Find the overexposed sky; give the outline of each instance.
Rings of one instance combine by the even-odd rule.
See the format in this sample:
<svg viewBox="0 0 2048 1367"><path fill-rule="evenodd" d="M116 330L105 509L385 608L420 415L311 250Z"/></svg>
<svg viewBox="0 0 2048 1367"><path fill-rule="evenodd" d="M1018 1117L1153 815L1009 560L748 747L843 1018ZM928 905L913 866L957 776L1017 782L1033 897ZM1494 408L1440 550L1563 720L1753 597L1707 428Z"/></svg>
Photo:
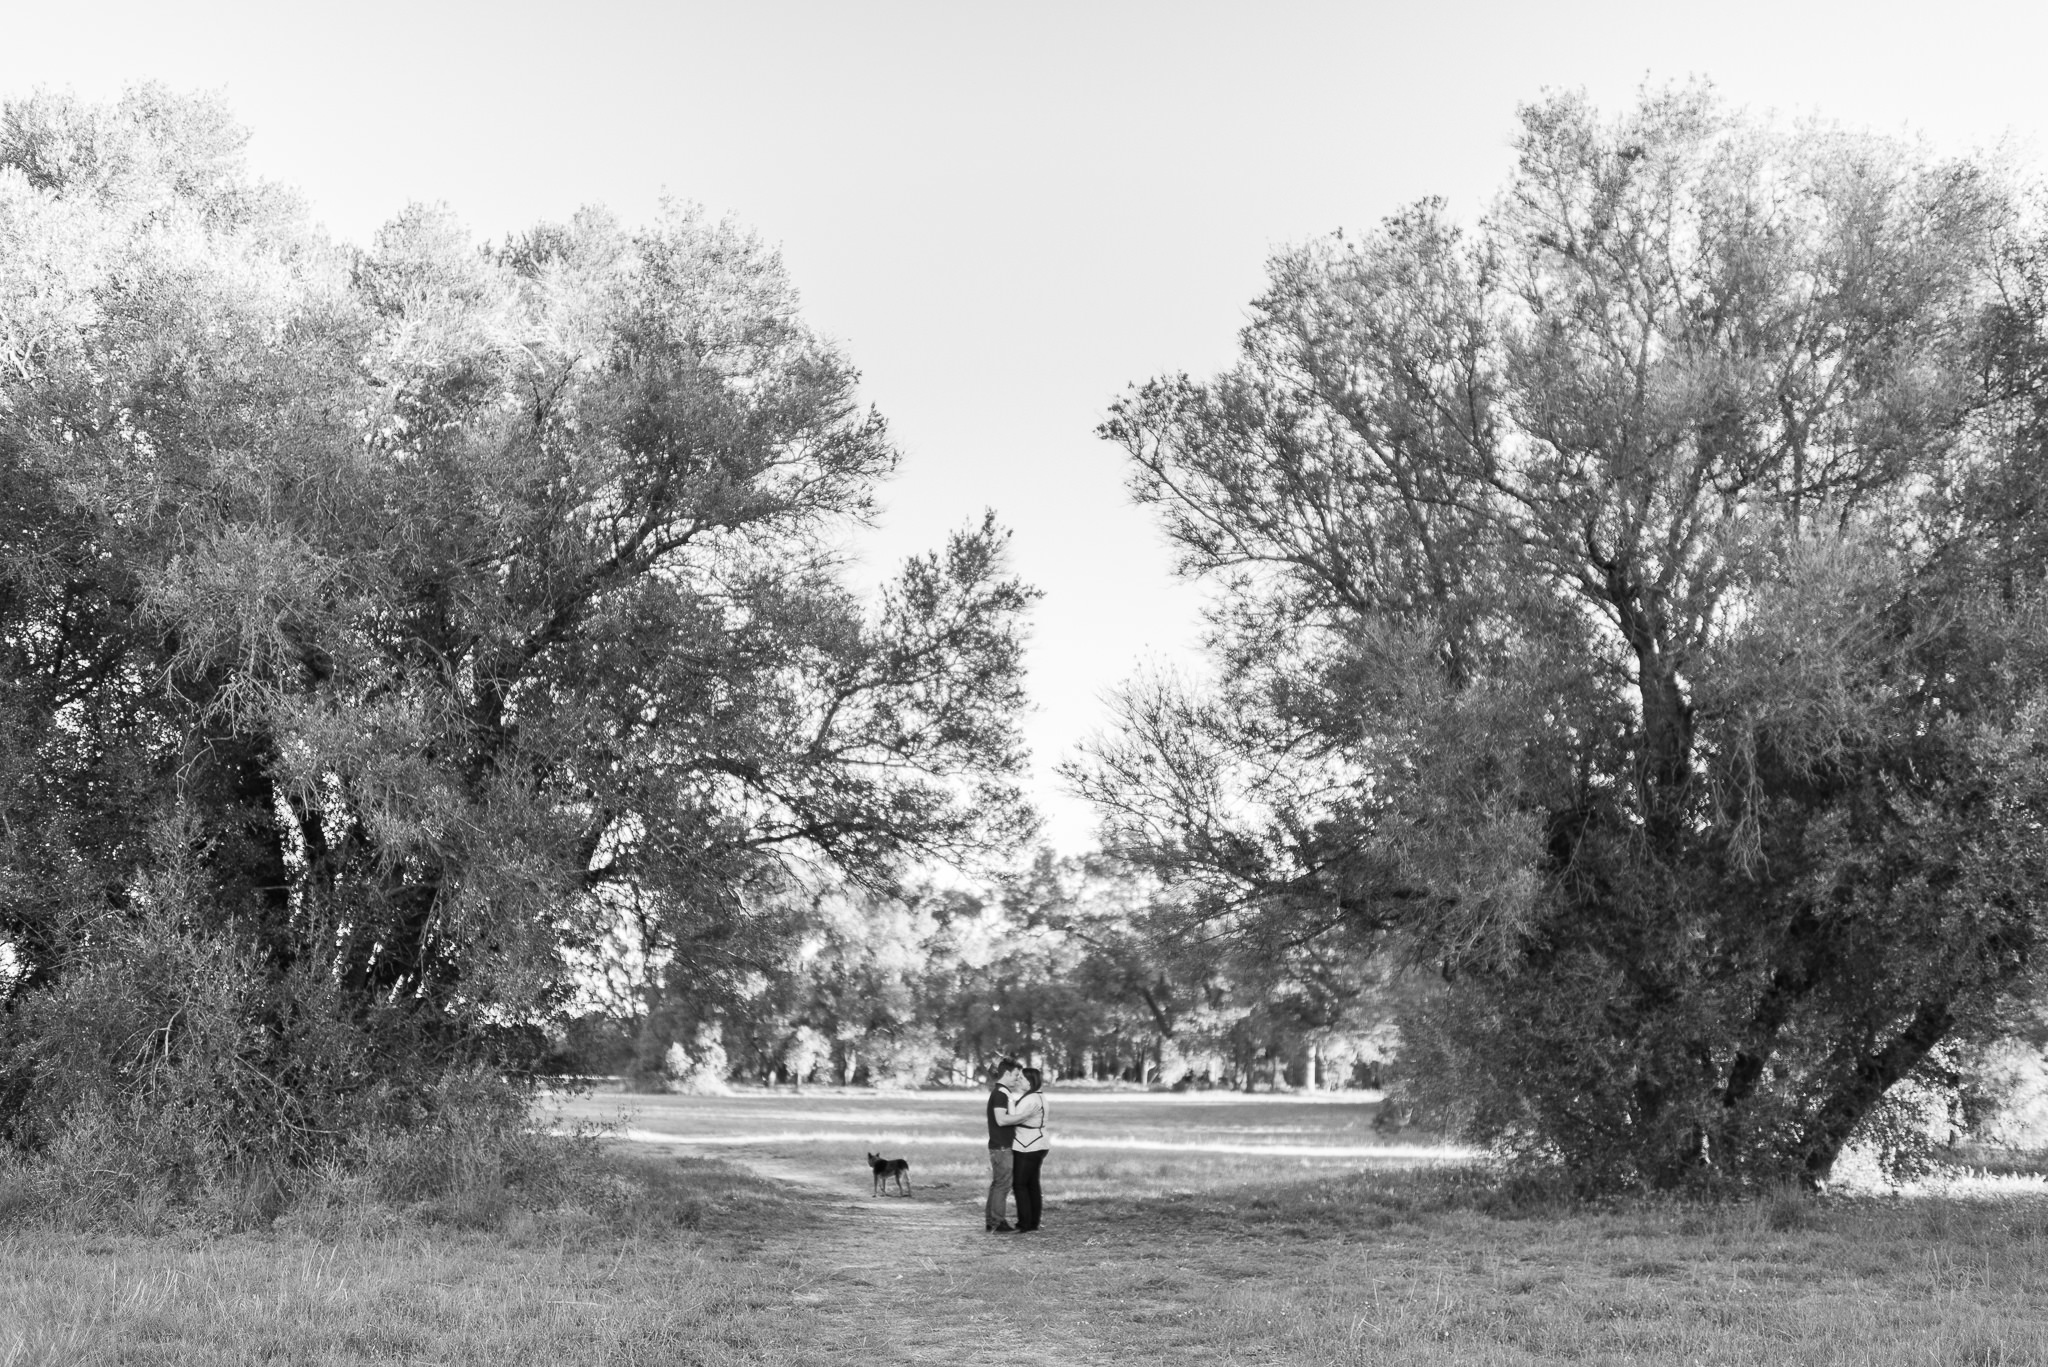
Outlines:
<svg viewBox="0 0 2048 1367"><path fill-rule="evenodd" d="M1168 554L1148 519L1124 501L1119 454L1092 434L1116 394L1151 375L1225 366L1271 249L1341 227L1362 230L1414 198L1441 194L1461 217L1475 217L1506 173L1516 106L1548 87L1581 88L1616 109L1642 84L1706 75L1736 104L1922 136L1944 151L2012 145L2033 165L2048 124L2048 8L2026 4L1736 3L1150 3L655 3L651 0L295 3L0 3L0 95L48 84L98 98L143 78L222 91L252 130L259 169L300 188L336 235L361 240L411 200L445 200L485 238L602 202L630 221L647 217L665 192L734 216L781 246L814 327L844 344L906 455L880 527L856 542L872 579L992 506L1013 530L1016 568L1044 590L1031 652L1036 788L1056 847L1085 848L1091 815L1057 789L1050 767L1106 719L1100 697L1141 663L1186 661L1198 634L1196 592L1170 581Z"/></svg>

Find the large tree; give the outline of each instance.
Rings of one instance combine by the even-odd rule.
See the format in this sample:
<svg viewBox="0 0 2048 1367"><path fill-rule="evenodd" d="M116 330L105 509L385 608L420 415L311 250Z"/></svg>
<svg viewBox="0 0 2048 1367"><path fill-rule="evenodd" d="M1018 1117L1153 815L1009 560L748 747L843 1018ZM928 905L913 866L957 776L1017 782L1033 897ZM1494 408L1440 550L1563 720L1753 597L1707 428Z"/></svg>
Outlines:
<svg viewBox="0 0 2048 1367"><path fill-rule="evenodd" d="M804 325L778 257L748 233L679 208L634 231L595 211L481 248L438 209L409 209L360 250L328 242L285 194L247 175L240 132L216 105L144 89L107 108L47 95L6 105L0 123L0 922L15 1140L46 1143L79 1088L140 1088L139 1058L178 1058L193 975L144 972L200 944L245 991L219 1004L240 1106L269 1107L300 1137L346 1128L356 1092L466 1058L514 1065L569 987L565 951L596 946L613 917L638 912L677 991L741 957L756 896L804 860L878 880L907 855L978 851L1017 831L1022 618L1033 595L1003 571L1004 533L989 520L908 565L871 607L843 582L838 547L897 460L881 419L858 405L853 367ZM64 1028L94 1010L119 1014L118 1030Z"/></svg>
<svg viewBox="0 0 2048 1367"><path fill-rule="evenodd" d="M1671 1185L1708 1177L1821 1177L1892 1086L1998 1015L2027 983L2048 871L2041 741L2040 514L2011 490L2038 465L2041 391L2017 372L2040 353L2010 258L2014 205L1985 171L1868 136L1759 128L1691 88L1651 95L1617 121L1563 96L1524 109L1514 177L1476 232L1426 202L1363 238L1323 241L1277 256L1233 369L1209 382L1155 380L1116 406L1104 432L1130 454L1134 496L1157 509L1189 575L1216 582L1214 692L1150 684L1125 693L1125 728L1075 773L1103 809L1114 848L1194 888L1194 919L1218 932L1405 952L1449 981L1409 1032L1411 1076L1473 1136L1568 1160L1587 1181ZM1986 519L2001 525L1998 556L1983 553Z"/></svg>

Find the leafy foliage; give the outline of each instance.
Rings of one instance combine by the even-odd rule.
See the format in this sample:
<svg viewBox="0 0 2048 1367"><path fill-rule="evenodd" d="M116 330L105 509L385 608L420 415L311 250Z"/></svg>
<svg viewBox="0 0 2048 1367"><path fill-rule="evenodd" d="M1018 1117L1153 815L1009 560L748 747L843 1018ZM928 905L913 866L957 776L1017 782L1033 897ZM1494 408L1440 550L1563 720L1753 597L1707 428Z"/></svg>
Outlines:
<svg viewBox="0 0 2048 1367"><path fill-rule="evenodd" d="M1103 431L1130 454L1134 495L1157 509L1188 574L1216 581L1217 696L1151 683L1125 693L1125 728L1073 774L1105 811L1113 848L1188 888L1195 923L1242 938L1358 956L1394 949L1446 981L1408 1030L1411 1096L1473 1134L1602 1186L1823 1178L1853 1130L1942 1044L1992 1030L2029 983L2048 864L2038 582L2039 297L2008 193L1980 168L1821 128L1781 134L1730 115L1699 88L1653 94L1613 123L1570 96L1525 108L1516 173L1477 233L1424 203L1360 241L1337 238L1280 254L1233 369L1211 381L1154 380L1117 405Z"/></svg>
<svg viewBox="0 0 2048 1367"><path fill-rule="evenodd" d="M1030 825L1015 791L1022 618L1034 595L1003 572L1004 532L990 519L907 565L871 611L841 580L832 544L863 519L896 458L880 417L857 406L853 367L805 326L776 255L752 236L679 207L635 231L595 211L480 249L440 209L410 208L360 251L328 243L281 193L247 177L234 124L215 104L144 89L107 108L46 95L6 105L0 128L0 943L9 950L0 1133L42 1146L84 1105L219 1108L220 1128L191 1132L216 1154L252 1145L301 1159L362 1119L354 1099L386 1086L425 1098L448 1067L533 1068L571 985L569 960L633 907L668 948L674 987L715 978L753 933L754 907L804 861L880 880L906 855L997 848Z"/></svg>

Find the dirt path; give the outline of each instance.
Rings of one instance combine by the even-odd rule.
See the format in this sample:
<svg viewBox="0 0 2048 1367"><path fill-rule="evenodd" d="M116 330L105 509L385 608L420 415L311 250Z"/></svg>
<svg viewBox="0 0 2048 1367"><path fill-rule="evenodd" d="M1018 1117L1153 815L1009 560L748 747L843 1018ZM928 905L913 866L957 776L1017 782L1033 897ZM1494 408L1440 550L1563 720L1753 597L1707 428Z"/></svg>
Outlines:
<svg viewBox="0 0 2048 1367"><path fill-rule="evenodd" d="M1117 1359L1075 1341L1071 1324L1053 1341L1018 1322L1015 1311L992 1310L990 1290L1000 1283L1014 1306L1017 1283L1046 1283L1050 1313L1061 1252L1050 1235L989 1235L982 1230L983 1188L914 1185L911 1197L872 1197L867 1181L824 1177L805 1168L737 1148L716 1150L717 1156L772 1180L815 1192L827 1215L826 1232L793 1251L803 1273L795 1299L812 1316L827 1346L847 1361L868 1364L994 1364L1026 1360L1047 1367L1105 1367Z"/></svg>

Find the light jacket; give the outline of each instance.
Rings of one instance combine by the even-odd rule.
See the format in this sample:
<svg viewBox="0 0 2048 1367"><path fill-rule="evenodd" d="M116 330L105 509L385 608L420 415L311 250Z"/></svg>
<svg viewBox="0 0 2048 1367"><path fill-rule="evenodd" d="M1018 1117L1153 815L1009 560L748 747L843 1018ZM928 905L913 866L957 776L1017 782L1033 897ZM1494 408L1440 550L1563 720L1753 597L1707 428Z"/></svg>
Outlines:
<svg viewBox="0 0 2048 1367"><path fill-rule="evenodd" d="M1032 1092L1016 1100L1007 1113L1017 1118L1012 1145L1013 1152L1039 1152L1049 1148L1046 1099L1043 1092Z"/></svg>

